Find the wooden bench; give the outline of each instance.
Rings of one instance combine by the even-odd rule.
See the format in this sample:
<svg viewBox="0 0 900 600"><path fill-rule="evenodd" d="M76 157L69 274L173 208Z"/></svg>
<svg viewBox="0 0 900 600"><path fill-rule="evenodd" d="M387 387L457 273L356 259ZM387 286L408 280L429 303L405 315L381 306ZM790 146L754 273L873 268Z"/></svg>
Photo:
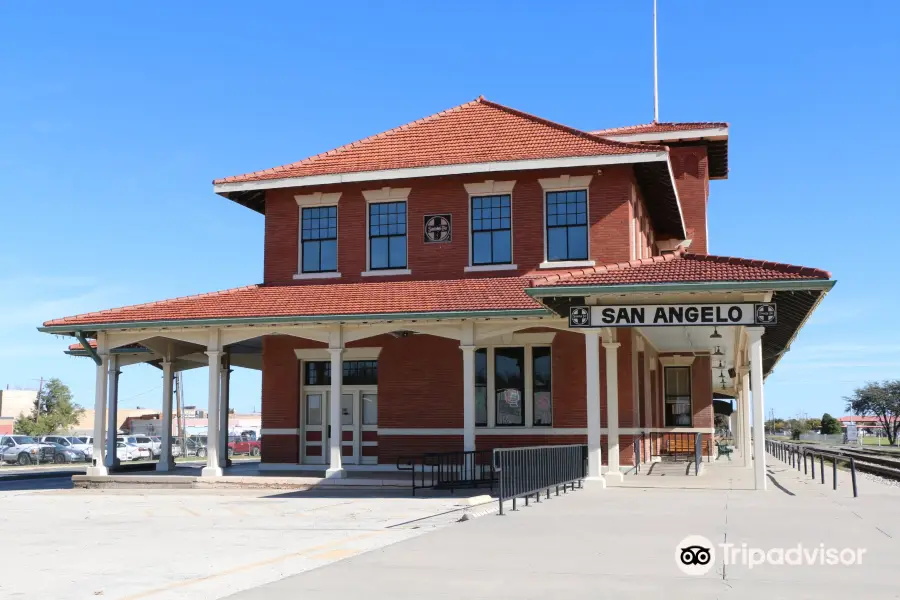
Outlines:
<svg viewBox="0 0 900 600"><path fill-rule="evenodd" d="M694 437L679 437L681 436L673 438L666 438L666 442L665 446L667 454L693 454L695 450Z"/></svg>

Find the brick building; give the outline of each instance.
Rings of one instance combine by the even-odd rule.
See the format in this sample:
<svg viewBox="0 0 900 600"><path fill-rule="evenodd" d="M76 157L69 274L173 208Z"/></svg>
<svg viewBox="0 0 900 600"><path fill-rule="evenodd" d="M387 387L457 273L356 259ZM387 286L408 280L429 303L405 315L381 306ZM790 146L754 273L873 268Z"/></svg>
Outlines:
<svg viewBox="0 0 900 600"><path fill-rule="evenodd" d="M186 368L209 367L210 452L206 475L221 475L225 459L215 425L228 410L228 374L234 365L262 370L262 469L284 470L319 465L335 478L349 469L392 469L401 455L560 443L587 443L590 476L615 483L634 462L635 439L643 440L645 456L665 453L674 434L713 435L713 392L737 399L737 439L749 468L751 387L756 431L762 431L764 380L833 283L826 271L764 261L708 255L709 180L728 178L728 125L724 123L659 123L587 133L480 99L290 165L214 181L217 194L265 215L265 264L262 284L51 320L40 330L77 337L97 364L97 414L115 410L118 375L128 363L155 361L166 373L162 418L171 419L171 373ZM113 453L93 468L98 475L113 465ZM757 487L765 488L763 460L756 463ZM95 439L103 439L104 418L96 419ZM172 468L164 456L159 469Z"/></svg>

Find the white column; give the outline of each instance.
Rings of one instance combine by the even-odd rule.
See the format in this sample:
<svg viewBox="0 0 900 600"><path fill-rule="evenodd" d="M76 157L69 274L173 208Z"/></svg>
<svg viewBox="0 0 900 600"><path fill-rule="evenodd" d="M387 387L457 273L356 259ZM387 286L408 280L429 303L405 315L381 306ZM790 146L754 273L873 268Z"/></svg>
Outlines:
<svg viewBox="0 0 900 600"><path fill-rule="evenodd" d="M173 389L174 379L173 362L166 360L162 362L163 379L161 449L159 460L156 466L156 470L160 472L168 472L174 470L175 466L175 462L172 452L172 432L173 426L172 422L173 410Z"/></svg>
<svg viewBox="0 0 900 600"><path fill-rule="evenodd" d="M602 453L601 440L601 421L599 332L593 331L588 331L584 333L585 341L586 367L586 393L587 411L588 473L589 479L600 481L605 488L605 480L601 474Z"/></svg>
<svg viewBox="0 0 900 600"><path fill-rule="evenodd" d="M101 362L96 366L94 419L92 465L87 470L87 475L109 475L104 462L104 448L106 425L107 383L108 362L109 356L101 347L101 341L98 340L98 352Z"/></svg>
<svg viewBox="0 0 900 600"><path fill-rule="evenodd" d="M208 396L208 411L207 418L208 422L207 443L207 466L202 469L201 476L218 477L223 475L223 470L218 461L219 447L220 424L219 417L220 375L221 352L217 345L209 348L217 348L206 351L209 361Z"/></svg>
<svg viewBox="0 0 900 600"><path fill-rule="evenodd" d="M608 429L608 459L607 482L623 482L623 476L619 468L619 422L617 350L621 345L617 342L604 342L603 346L606 350L607 411Z"/></svg>
<svg viewBox="0 0 900 600"><path fill-rule="evenodd" d="M761 327L752 327L747 329L748 336L750 343L750 382L753 400L753 438L754 460L754 473L755 489L766 491L766 482L764 412L763 370L762 357L762 336L765 330Z"/></svg>
<svg viewBox="0 0 900 600"><path fill-rule="evenodd" d="M219 466L223 468L230 465L230 460L228 456L227 448L229 432L228 419L229 421L230 399L229 389L230 387L230 355L225 351L222 363L220 374L221 380L220 385L219 438Z"/></svg>
<svg viewBox="0 0 900 600"><path fill-rule="evenodd" d="M742 424L742 454L743 466L750 469L752 465L751 458L752 454L751 435L751 415L750 404L751 400L750 389L750 376L747 369L741 368L741 388L742 410L741 414Z"/></svg>
<svg viewBox="0 0 900 600"><path fill-rule="evenodd" d="M342 356L343 348L329 348L331 359L330 369L331 373L329 424L331 431L329 442L329 447L330 456L329 467L326 471L326 478L341 478L346 475L342 467L342 436L341 413L342 379Z"/></svg>
<svg viewBox="0 0 900 600"><path fill-rule="evenodd" d="M117 414L119 370L119 357L116 355L110 355L109 359L108 376L108 396L107 419L107 430L106 453L104 459L104 463L108 470L118 466L119 462L116 451L117 437Z"/></svg>
<svg viewBox="0 0 900 600"><path fill-rule="evenodd" d="M461 345L460 348L462 352L463 364L463 407L464 451L475 451L475 349L475 345Z"/></svg>

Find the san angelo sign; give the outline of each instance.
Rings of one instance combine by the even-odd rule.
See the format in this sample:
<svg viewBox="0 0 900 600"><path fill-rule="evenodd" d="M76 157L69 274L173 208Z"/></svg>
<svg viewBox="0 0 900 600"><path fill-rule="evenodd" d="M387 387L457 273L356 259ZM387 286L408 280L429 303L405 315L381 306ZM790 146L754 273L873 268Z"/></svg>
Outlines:
<svg viewBox="0 0 900 600"><path fill-rule="evenodd" d="M616 327L691 326L771 326L777 324L777 312L775 303L743 303L739 304L695 304L578 306L570 308L569 328Z"/></svg>

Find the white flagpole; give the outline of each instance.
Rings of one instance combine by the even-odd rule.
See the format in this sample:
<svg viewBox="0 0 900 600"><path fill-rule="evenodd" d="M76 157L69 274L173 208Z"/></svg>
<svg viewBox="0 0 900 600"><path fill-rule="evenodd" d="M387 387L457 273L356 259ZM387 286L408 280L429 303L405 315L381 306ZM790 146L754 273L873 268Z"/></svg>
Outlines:
<svg viewBox="0 0 900 600"><path fill-rule="evenodd" d="M653 49L654 71L654 123L659 123L658 82L658 60L657 37L657 0L653 0Z"/></svg>

